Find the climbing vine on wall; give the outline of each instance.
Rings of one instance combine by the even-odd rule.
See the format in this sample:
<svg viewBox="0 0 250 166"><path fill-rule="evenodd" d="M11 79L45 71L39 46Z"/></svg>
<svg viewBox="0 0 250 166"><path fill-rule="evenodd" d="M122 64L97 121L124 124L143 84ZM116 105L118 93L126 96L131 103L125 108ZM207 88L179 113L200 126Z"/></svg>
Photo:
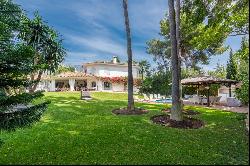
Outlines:
<svg viewBox="0 0 250 166"><path fill-rule="evenodd" d="M126 86L127 82L127 77L100 77L101 80L107 82L116 83L121 84L125 84ZM134 77L134 85L136 86L140 86L141 82L141 79L135 79Z"/></svg>

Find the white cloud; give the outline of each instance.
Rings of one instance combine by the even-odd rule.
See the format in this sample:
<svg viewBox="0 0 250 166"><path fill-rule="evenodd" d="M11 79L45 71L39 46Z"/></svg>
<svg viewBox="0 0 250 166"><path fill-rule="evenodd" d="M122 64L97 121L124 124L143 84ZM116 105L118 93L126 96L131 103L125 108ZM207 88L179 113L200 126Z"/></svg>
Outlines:
<svg viewBox="0 0 250 166"><path fill-rule="evenodd" d="M108 38L96 36L97 37L82 37L71 35L67 36L67 37L70 41L71 39L71 42L75 44L75 45L87 47L87 48L92 50L93 51L100 51L105 53L109 53L115 55L119 55L121 56L125 54L126 53L126 49L124 45L120 44L115 41L112 40Z"/></svg>
<svg viewBox="0 0 250 166"><path fill-rule="evenodd" d="M67 57L74 58L72 59L77 58L94 58L98 55L91 52L74 52L68 51L67 53Z"/></svg>

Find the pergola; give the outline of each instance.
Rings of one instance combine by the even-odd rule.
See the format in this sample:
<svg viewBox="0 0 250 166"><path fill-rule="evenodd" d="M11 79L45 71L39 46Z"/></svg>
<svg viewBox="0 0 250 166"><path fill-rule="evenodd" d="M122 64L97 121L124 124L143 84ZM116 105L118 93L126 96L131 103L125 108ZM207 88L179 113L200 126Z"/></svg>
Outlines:
<svg viewBox="0 0 250 166"><path fill-rule="evenodd" d="M231 85L233 84L237 84L238 82L239 81L228 79L223 79L211 76L205 75L199 75L201 76L194 77L183 79L181 80L181 84L184 85L195 85L199 88L200 85L206 86L207 90L207 106L210 106L209 97L210 92L209 92L211 83L212 84L228 84L229 88L229 97L231 97Z"/></svg>

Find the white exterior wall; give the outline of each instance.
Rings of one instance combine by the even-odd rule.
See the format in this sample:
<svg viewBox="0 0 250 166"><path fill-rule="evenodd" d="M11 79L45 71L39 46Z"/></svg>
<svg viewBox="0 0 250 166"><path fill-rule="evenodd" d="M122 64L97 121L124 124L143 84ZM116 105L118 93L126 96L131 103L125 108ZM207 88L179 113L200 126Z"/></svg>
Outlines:
<svg viewBox="0 0 250 166"><path fill-rule="evenodd" d="M220 100L220 102L226 102L228 97L229 97L229 88L225 86L221 86L218 90L218 96L222 96ZM234 97L235 97L235 87L236 86L232 85L231 90L231 96Z"/></svg>
<svg viewBox="0 0 250 166"><path fill-rule="evenodd" d="M97 83L97 89L98 91L102 91L103 89L102 85L102 81L98 80Z"/></svg>
<svg viewBox="0 0 250 166"><path fill-rule="evenodd" d="M49 91L55 91L55 80L51 80L49 83Z"/></svg>
<svg viewBox="0 0 250 166"><path fill-rule="evenodd" d="M116 92L123 92L124 90L124 84L120 84L114 83L112 85L112 90Z"/></svg>
<svg viewBox="0 0 250 166"><path fill-rule="evenodd" d="M89 74L93 74L98 76L113 77L117 77L121 76L123 77L128 76L128 71L127 66L120 66L104 65L94 65L92 66L87 66L87 73ZM139 77L138 73L138 69L135 67L133 67L133 77L135 78Z"/></svg>

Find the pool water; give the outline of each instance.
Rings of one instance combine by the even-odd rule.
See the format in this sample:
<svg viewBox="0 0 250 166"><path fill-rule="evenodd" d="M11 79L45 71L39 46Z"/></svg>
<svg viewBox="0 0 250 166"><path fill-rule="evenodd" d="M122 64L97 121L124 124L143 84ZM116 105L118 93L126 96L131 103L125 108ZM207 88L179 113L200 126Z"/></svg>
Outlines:
<svg viewBox="0 0 250 166"><path fill-rule="evenodd" d="M167 98L165 99L157 99L156 102L163 103L172 103L172 99L171 98Z"/></svg>

